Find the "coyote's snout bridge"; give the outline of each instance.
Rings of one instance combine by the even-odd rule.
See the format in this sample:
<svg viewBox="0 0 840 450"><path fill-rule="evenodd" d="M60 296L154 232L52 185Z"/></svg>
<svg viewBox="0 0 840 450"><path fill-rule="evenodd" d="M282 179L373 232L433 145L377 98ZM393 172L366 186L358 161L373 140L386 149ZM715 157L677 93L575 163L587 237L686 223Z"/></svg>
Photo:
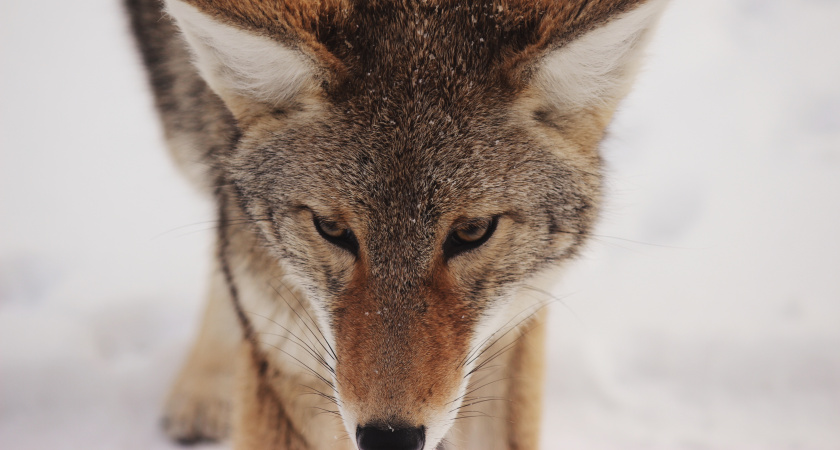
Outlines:
<svg viewBox="0 0 840 450"><path fill-rule="evenodd" d="M126 0L170 148L179 164L216 201L218 216L217 250L208 308L198 341L171 394L166 410L166 432L179 441L223 439L231 428L236 448L333 449L532 449L538 446L542 376L544 309L551 296L532 286L534 277L577 255L597 215L601 184L599 146L617 104L628 93L642 49L665 0L485 0L470 2L435 0L218 0Z"/></svg>

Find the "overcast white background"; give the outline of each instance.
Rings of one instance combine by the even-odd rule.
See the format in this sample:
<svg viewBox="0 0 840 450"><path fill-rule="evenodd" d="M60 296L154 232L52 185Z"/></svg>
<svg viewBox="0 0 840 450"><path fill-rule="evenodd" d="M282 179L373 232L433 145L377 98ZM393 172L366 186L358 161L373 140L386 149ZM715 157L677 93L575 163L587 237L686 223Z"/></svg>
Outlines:
<svg viewBox="0 0 840 450"><path fill-rule="evenodd" d="M662 22L637 88L621 109L604 148L609 172L608 204L596 237L583 258L570 266L553 291L565 301L552 310L543 448L557 449L840 449L840 2L833 0L675 0ZM0 448L9 449L170 449L156 426L163 395L195 331L209 261L213 214L210 206L176 173L164 149L150 96L118 4L110 0L48 1L3 0L0 4Z"/></svg>

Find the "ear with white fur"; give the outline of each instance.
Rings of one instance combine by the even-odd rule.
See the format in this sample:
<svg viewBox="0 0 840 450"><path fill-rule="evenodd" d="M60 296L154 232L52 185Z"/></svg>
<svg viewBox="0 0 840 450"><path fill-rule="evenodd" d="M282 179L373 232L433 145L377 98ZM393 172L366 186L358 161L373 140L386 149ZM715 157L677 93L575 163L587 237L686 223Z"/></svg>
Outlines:
<svg viewBox="0 0 840 450"><path fill-rule="evenodd" d="M301 52L272 39L242 29L215 19L181 0L166 0L167 12L175 19L194 54L195 62L200 74L215 92L237 113L235 106L242 99L275 108L280 107L305 91L314 87L316 68L312 61Z"/></svg>
<svg viewBox="0 0 840 450"><path fill-rule="evenodd" d="M668 0L649 0L640 6L616 16L604 24L563 45L546 56L538 67L535 82L551 104L560 112L569 113L596 106L615 106L627 93L637 71L643 48Z"/></svg>

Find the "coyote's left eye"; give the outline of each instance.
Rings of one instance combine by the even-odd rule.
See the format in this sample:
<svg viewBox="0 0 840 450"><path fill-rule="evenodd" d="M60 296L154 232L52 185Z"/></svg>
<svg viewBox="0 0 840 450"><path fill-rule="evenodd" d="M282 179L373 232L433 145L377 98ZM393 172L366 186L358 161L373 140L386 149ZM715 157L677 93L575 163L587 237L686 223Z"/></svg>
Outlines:
<svg viewBox="0 0 840 450"><path fill-rule="evenodd" d="M450 258L458 254L475 248L485 243L492 235L496 228L498 220L498 216L473 220L454 228L444 244L444 253L445 257Z"/></svg>
<svg viewBox="0 0 840 450"><path fill-rule="evenodd" d="M336 222L319 218L313 214L313 220L315 228L322 237L329 242L348 251L357 256L359 247L358 242L353 232L348 227L343 226Z"/></svg>

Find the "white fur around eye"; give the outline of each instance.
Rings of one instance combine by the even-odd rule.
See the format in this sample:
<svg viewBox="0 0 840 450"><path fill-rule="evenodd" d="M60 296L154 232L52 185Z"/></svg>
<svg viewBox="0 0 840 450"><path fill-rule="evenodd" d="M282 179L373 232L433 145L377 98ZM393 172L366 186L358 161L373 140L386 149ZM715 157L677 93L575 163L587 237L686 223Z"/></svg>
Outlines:
<svg viewBox="0 0 840 450"><path fill-rule="evenodd" d="M645 42L668 0L649 0L644 4L611 20L605 24L564 45L546 56L538 72L537 83L549 100L561 111L572 111L594 105L615 103L625 96L633 80Z"/></svg>
<svg viewBox="0 0 840 450"><path fill-rule="evenodd" d="M313 64L300 52L269 38L252 33L218 21L203 13L196 8L179 0L166 0L167 12L175 18L195 56L195 62L202 76L216 93L227 101L231 94L245 97L258 102L276 106L288 101L312 83L314 71Z"/></svg>

